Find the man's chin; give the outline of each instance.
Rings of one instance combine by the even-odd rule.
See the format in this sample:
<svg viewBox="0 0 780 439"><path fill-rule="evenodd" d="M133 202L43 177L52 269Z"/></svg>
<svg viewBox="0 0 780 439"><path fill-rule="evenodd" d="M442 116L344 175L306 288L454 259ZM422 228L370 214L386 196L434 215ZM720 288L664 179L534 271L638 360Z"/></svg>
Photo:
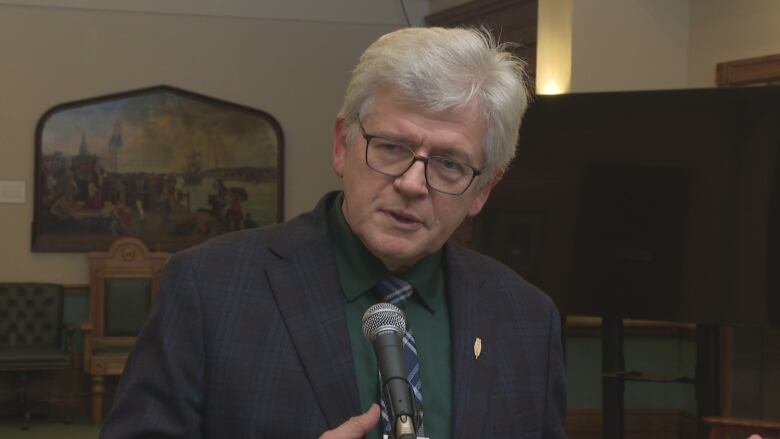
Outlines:
<svg viewBox="0 0 780 439"><path fill-rule="evenodd" d="M416 246L406 245L385 245L376 251L369 250L391 271L396 272L400 272L412 266L426 255Z"/></svg>

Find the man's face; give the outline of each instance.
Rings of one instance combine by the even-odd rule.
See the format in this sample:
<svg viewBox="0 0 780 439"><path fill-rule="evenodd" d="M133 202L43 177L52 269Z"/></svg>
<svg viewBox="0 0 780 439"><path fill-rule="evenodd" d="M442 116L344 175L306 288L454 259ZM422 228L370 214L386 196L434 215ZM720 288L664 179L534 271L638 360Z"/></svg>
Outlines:
<svg viewBox="0 0 780 439"><path fill-rule="evenodd" d="M423 258L439 250L466 216L476 215L485 203L495 180L479 189L477 179L460 197L434 191L426 185L424 164L418 161L405 173L399 177L386 176L369 168L365 161L366 141L359 135L353 145L346 145L344 120L338 119L335 127L332 164L337 175L343 178L344 198L342 210L350 227L372 254L378 257L388 269L394 272L402 272ZM393 89L382 89L375 97L373 111L361 121L366 133L397 140L413 147L416 154L423 156L451 156L480 170L484 167L483 141L485 132L484 117L473 107L433 114L424 112L398 100Z"/></svg>

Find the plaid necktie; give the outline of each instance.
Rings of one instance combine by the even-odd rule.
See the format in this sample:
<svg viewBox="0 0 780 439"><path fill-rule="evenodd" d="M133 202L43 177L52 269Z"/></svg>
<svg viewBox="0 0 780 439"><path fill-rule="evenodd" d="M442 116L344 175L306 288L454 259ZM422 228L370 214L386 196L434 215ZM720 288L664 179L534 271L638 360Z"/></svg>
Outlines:
<svg viewBox="0 0 780 439"><path fill-rule="evenodd" d="M407 378L412 387L418 410L418 417L417 436L424 436L422 421L422 399L420 373L420 369L415 340L408 325L403 337L404 358L406 369L408 373ZM394 305L399 305L407 299L412 296L414 291L412 286L405 280L393 277L389 277L379 281L375 287L375 291L381 301L387 302ZM387 409L383 398L381 398L381 419L384 432L389 435L391 428Z"/></svg>

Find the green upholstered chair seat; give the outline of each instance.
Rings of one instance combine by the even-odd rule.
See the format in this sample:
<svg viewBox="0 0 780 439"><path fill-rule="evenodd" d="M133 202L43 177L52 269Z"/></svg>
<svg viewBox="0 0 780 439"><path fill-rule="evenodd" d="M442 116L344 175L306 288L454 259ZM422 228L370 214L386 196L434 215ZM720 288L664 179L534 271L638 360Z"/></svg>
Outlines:
<svg viewBox="0 0 780 439"><path fill-rule="evenodd" d="M97 357L108 356L120 356L129 354L129 353L132 348L131 346L120 346L118 347L106 347L93 350L93 355Z"/></svg>
<svg viewBox="0 0 780 439"><path fill-rule="evenodd" d="M0 371L34 370L55 369L66 369L71 367L71 358L67 351L47 346L29 346L9 347L0 347Z"/></svg>

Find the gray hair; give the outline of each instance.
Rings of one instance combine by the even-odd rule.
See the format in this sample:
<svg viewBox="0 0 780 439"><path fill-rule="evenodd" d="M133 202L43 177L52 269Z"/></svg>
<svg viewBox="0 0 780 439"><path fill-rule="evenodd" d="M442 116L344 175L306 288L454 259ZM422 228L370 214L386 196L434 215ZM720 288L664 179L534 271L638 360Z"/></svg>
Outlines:
<svg viewBox="0 0 780 439"><path fill-rule="evenodd" d="M359 132L358 123L360 118L368 115L371 111L375 94L383 87L390 86L405 100L425 111L434 113L477 105L484 116L487 127L484 140L485 162L480 186L504 171L514 157L520 123L528 102L526 86L525 63L507 51L507 45L498 45L486 29L434 28L406 28L382 36L364 52L352 74L340 113L344 120L347 144L354 144Z"/></svg>

